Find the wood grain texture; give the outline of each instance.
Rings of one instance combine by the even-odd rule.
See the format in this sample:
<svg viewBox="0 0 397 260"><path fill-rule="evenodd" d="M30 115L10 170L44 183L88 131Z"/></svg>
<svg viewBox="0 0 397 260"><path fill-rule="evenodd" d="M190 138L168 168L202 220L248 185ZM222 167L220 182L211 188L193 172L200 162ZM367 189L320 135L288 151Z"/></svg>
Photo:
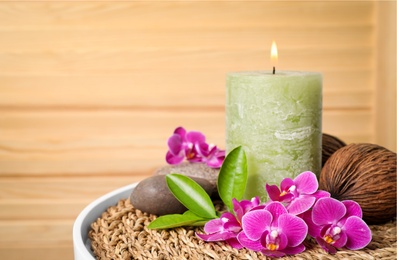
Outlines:
<svg viewBox="0 0 397 260"><path fill-rule="evenodd" d="M0 234L0 253L1 259L73 259L72 228L73 222L84 207L97 198L115 189L145 179L147 175L128 174L130 175L116 175L101 177L36 177L3 177L0 183Z"/></svg>
<svg viewBox="0 0 397 260"><path fill-rule="evenodd" d="M279 48L278 70L294 70L317 71L323 73L323 131L337 136L346 142L390 142L393 130L380 141L380 132L391 120L380 120L378 104L383 104L380 91L388 98L393 82L379 79L395 60L382 51L386 45L380 35L388 35L388 20L382 19L384 12L396 16L377 1L244 1L157 1L113 2L4 2L0 4L0 259L69 259L73 257L71 232L74 219L83 208L96 198L112 190L143 179L164 164L167 139L176 126L182 125L188 129L203 131L209 141L223 147L225 135L224 112L226 73L233 71L271 69L269 51L272 40L276 40ZM395 109L388 114L388 118L395 116Z"/></svg>
<svg viewBox="0 0 397 260"><path fill-rule="evenodd" d="M171 72L159 71L154 78L153 73L141 73L134 75L127 75L111 76L107 75L89 76L27 76L23 77L13 76L0 76L1 81L0 90L0 110L19 109L31 110L38 109L94 109L141 109L164 108L199 109L207 110L213 108L223 109L225 97L225 84L226 72L199 71L192 74L188 72L178 71ZM372 103L371 96L374 94L370 84L373 78L363 70L356 73L346 72L331 72L323 74L324 80L330 87L324 89L324 110L350 108L371 109ZM353 86L348 89L346 85Z"/></svg>
<svg viewBox="0 0 397 260"><path fill-rule="evenodd" d="M27 259L31 260L54 259L73 259L73 247L70 242L66 244L58 244L55 246L51 246L45 245L43 246L24 244L17 243L13 245L0 246L0 255L2 259L13 260Z"/></svg>
<svg viewBox="0 0 397 260"><path fill-rule="evenodd" d="M396 76L397 72L396 67L396 1L385 2L378 3L378 19L377 48L377 67L376 98L374 106L376 116L375 127L375 139L377 143L393 151L396 151L396 82Z"/></svg>
<svg viewBox="0 0 397 260"><path fill-rule="evenodd" d="M220 110L208 111L179 111L156 110L152 111L90 111L80 112L40 111L28 112L22 111L4 112L4 117L0 119L0 123L3 133L0 137L1 147L0 156L0 174L5 176L34 174L35 175L70 175L77 174L106 175L114 172L121 173L138 173L142 174L155 167L159 167L165 163L166 141L171 134L175 125L183 125L188 129L198 129L206 133L208 141L224 147L225 133L224 112ZM365 110L328 111L324 111L323 120L324 128L346 140L365 141L371 137L371 131L366 130L371 128L373 116ZM343 121L344 129L338 126L339 121Z"/></svg>

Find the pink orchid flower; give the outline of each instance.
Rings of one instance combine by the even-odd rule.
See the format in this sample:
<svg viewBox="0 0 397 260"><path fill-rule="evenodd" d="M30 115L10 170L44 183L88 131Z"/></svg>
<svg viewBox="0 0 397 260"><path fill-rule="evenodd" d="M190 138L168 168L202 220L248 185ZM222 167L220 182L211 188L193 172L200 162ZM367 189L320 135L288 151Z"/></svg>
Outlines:
<svg viewBox="0 0 397 260"><path fill-rule="evenodd" d="M285 205L289 213L296 215L300 214L310 209L314 204L317 199L324 197L330 197L330 195L327 191L318 190L318 182L316 176L313 172L307 171L300 174L293 180L288 178L283 179L280 185L280 189L275 185L270 185L266 184L266 189L269 196L272 201L279 201Z"/></svg>
<svg viewBox="0 0 397 260"><path fill-rule="evenodd" d="M220 168L225 158L225 150L221 150L217 148L217 146L206 144L208 143L202 142L196 144L196 150L201 157L201 161L205 163L210 167L215 168Z"/></svg>
<svg viewBox="0 0 397 260"><path fill-rule="evenodd" d="M237 218L240 224L242 221L242 217L248 212L252 210L264 208L266 206L264 205L260 205L260 200L258 195L250 200L241 200L240 202L238 201L234 198L232 199L233 209Z"/></svg>
<svg viewBox="0 0 397 260"><path fill-rule="evenodd" d="M188 161L189 160L194 161L198 161L198 156L197 152L195 148L195 144L205 142L205 136L199 132L187 132L183 127L179 127L174 130L173 134L168 140L168 144L169 150L166 155L166 161L170 164L178 164L182 162L186 157Z"/></svg>
<svg viewBox="0 0 397 260"><path fill-rule="evenodd" d="M182 162L186 158L190 162L202 162L206 163L209 167L216 168L220 168L224 160L225 156L225 151L219 149L215 146L207 144L205 136L200 132L196 131L192 131L188 132L182 127L177 127L174 131L173 135L168 139L168 147L169 149L166 155L166 159L167 163L174 165Z"/></svg>
<svg viewBox="0 0 397 260"><path fill-rule="evenodd" d="M204 231L208 234L202 234L196 233L197 236L205 241L209 242L216 241L225 241L233 247L238 249L243 248L237 240L237 236L241 230L241 225L233 214L229 212L226 212L221 215L219 219L209 220L204 227Z"/></svg>
<svg viewBox="0 0 397 260"><path fill-rule="evenodd" d="M329 253L333 254L336 253L336 248L340 248L345 247L351 250L356 250L361 249L368 245L372 238L371 231L367 225L362 219L362 212L361 208L357 202L350 200L343 201L341 202L332 198L322 198L317 201L312 210L304 214L303 217L309 227L309 234L314 237L320 246Z"/></svg>
<svg viewBox="0 0 397 260"><path fill-rule="evenodd" d="M241 249L242 247L238 240L237 241L237 236L240 232L242 228L241 223L242 216L251 210L260 208L260 202L259 197L255 197L250 200L243 200L239 202L235 199L232 200L235 214L229 212L223 213L219 219L211 220L204 225L204 231L208 234L201 234L197 233L196 235L200 238L207 242L212 241L225 241L234 248Z"/></svg>
<svg viewBox="0 0 397 260"><path fill-rule="evenodd" d="M248 249L261 252L265 255L273 257L281 257L287 255L299 254L305 250L305 246L302 244L307 234L308 228L305 222L300 218L288 212L284 205L279 202L270 202L264 209L252 210L245 214L242 218L242 226L243 230L237 237L240 244Z"/></svg>

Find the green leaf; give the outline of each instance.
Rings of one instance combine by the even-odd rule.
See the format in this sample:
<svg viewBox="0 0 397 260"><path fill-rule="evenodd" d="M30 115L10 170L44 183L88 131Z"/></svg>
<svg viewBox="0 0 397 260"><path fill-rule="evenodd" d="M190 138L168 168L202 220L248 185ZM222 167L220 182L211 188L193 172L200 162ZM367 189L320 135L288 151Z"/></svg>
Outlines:
<svg viewBox="0 0 397 260"><path fill-rule="evenodd" d="M148 227L150 229L165 229L179 227L183 226L204 225L208 220L196 215L190 211L187 211L183 214L173 214L161 216L156 219L149 224Z"/></svg>
<svg viewBox="0 0 397 260"><path fill-rule="evenodd" d="M210 220L212 219L206 219L204 220L200 220L189 225L192 226L203 226Z"/></svg>
<svg viewBox="0 0 397 260"><path fill-rule="evenodd" d="M216 211L211 199L204 189L192 179L186 176L179 174L167 174L166 177L167 184L170 190L173 194L185 207L198 216L209 219L217 218Z"/></svg>
<svg viewBox="0 0 397 260"><path fill-rule="evenodd" d="M227 155L222 165L218 178L218 190L220 197L224 203L230 210L233 208L232 201L233 198L240 200L242 199L245 192L247 181L248 176L247 169L247 162L246 155L242 147L238 146Z"/></svg>

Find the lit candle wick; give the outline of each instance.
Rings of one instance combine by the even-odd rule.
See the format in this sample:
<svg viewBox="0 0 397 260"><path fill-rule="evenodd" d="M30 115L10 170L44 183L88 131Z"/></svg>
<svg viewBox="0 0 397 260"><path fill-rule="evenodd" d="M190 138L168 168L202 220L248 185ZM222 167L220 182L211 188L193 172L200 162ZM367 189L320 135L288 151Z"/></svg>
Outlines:
<svg viewBox="0 0 397 260"><path fill-rule="evenodd" d="M278 59L277 47L275 41L272 42L271 51L271 59L273 64L275 64L277 63ZM275 65L273 67L273 74L275 74Z"/></svg>

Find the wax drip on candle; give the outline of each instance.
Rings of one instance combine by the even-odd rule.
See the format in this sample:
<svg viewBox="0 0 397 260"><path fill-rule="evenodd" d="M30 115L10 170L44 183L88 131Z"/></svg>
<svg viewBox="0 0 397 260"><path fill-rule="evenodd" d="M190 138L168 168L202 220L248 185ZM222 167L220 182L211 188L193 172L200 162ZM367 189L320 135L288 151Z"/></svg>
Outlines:
<svg viewBox="0 0 397 260"><path fill-rule="evenodd" d="M271 59L273 64L276 64L278 60L277 46L276 45L275 41L272 42L271 51ZM273 66L273 74L275 74L275 66Z"/></svg>

